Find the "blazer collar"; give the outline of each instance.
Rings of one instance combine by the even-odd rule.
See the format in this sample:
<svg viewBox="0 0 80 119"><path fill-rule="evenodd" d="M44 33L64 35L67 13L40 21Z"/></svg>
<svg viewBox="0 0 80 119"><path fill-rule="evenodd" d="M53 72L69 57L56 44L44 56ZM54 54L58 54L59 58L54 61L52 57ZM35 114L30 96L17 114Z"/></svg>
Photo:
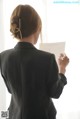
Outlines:
<svg viewBox="0 0 80 119"><path fill-rule="evenodd" d="M14 48L20 49L24 48L22 49L29 48L36 48L33 46L34 45L28 42L18 42Z"/></svg>

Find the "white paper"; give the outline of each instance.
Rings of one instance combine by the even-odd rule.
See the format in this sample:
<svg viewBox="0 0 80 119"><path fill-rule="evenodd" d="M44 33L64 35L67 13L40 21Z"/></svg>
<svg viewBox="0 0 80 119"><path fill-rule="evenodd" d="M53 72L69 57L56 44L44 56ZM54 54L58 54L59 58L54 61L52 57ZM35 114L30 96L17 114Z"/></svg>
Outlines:
<svg viewBox="0 0 80 119"><path fill-rule="evenodd" d="M45 51L55 54L56 60L57 60L60 54L60 53L64 53L65 51L65 42L59 42L55 43L40 43L39 49Z"/></svg>

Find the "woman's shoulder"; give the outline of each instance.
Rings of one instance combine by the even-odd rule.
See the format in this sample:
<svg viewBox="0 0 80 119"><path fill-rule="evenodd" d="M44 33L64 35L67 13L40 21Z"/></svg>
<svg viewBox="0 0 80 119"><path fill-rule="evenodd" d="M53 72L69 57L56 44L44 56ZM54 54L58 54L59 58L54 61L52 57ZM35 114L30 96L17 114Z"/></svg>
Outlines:
<svg viewBox="0 0 80 119"><path fill-rule="evenodd" d="M55 57L55 54L54 53L46 52L48 51L38 50L38 52L39 54L44 56L51 57L51 56Z"/></svg>
<svg viewBox="0 0 80 119"><path fill-rule="evenodd" d="M13 49L8 49L6 50L2 50L4 51L0 52L0 56L1 55L7 54L13 52Z"/></svg>

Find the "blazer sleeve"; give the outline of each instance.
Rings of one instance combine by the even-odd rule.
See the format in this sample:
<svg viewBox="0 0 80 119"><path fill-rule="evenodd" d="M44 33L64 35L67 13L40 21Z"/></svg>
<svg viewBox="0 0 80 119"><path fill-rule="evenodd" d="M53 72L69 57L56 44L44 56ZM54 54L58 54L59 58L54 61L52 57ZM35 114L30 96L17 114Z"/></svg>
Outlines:
<svg viewBox="0 0 80 119"><path fill-rule="evenodd" d="M11 93L8 82L4 76L3 75L1 71L1 76L3 77L4 81L5 84L9 92L10 93ZM0 72L1 70L1 53L0 55Z"/></svg>
<svg viewBox="0 0 80 119"><path fill-rule="evenodd" d="M59 73L61 74L59 74L57 63L55 59L55 57L52 53L50 60L50 62L48 72L47 86L47 88L48 96L52 98L59 98L62 92L64 87L67 83L67 80L64 74Z"/></svg>

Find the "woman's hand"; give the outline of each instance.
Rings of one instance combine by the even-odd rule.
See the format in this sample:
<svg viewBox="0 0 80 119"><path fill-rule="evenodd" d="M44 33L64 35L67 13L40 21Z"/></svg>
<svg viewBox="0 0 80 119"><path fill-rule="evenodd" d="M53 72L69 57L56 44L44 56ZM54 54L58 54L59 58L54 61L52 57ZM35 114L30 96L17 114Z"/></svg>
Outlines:
<svg viewBox="0 0 80 119"><path fill-rule="evenodd" d="M60 73L65 74L66 69L66 65L67 66L69 62L69 58L64 54L61 53L58 59L59 72Z"/></svg>

